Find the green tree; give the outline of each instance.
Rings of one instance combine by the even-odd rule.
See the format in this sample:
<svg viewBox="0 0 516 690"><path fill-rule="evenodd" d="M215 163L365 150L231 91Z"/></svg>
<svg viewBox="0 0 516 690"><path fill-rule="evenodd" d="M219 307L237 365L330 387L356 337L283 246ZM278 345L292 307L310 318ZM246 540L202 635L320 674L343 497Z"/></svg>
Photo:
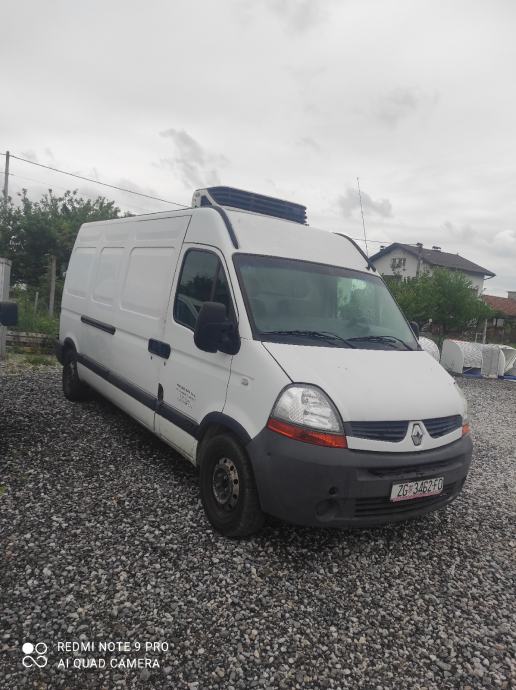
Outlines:
<svg viewBox="0 0 516 690"><path fill-rule="evenodd" d="M422 324L430 321L439 326L443 335L452 331L461 332L472 324L489 317L493 314L492 309L480 299L474 290L470 281L463 273L444 269L435 269L431 274L423 273L418 278L403 280L397 276L385 278L390 290L408 319Z"/></svg>
<svg viewBox="0 0 516 690"><path fill-rule="evenodd" d="M409 321L415 321L420 324L427 322L432 317L433 309L433 293L430 275L425 273L416 279L401 280L401 276L386 276L385 279L391 292Z"/></svg>
<svg viewBox="0 0 516 690"><path fill-rule="evenodd" d="M66 269L76 236L82 223L120 217L120 211L114 202L100 196L96 200L85 199L79 196L77 191L66 191L63 196L55 196L51 189L39 201L33 201L27 196L27 191L23 189L17 204L11 199L0 202L0 254L12 260L12 283L24 283L33 287L39 287L47 278L49 256L54 255L57 259L57 270L58 276Z"/></svg>
<svg viewBox="0 0 516 690"><path fill-rule="evenodd" d="M471 324L492 316L493 312L491 308L479 298L468 278L460 272L443 269L436 269L431 276L432 302L432 320L442 326L443 335L453 330L462 331Z"/></svg>

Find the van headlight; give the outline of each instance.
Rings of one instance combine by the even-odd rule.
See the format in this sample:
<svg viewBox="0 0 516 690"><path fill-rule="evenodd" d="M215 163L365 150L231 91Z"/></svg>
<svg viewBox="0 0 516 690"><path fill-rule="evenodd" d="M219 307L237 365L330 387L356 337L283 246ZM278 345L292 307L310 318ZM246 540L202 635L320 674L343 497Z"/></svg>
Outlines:
<svg viewBox="0 0 516 690"><path fill-rule="evenodd" d="M468 410L468 403L466 398L462 390L458 384L456 384L458 393L462 399L463 403L463 409L464 411L462 417L462 436L470 432L470 428Z"/></svg>
<svg viewBox="0 0 516 690"><path fill-rule="evenodd" d="M339 413L332 402L324 392L316 386L293 384L284 389L276 401L267 425L270 430L298 441L337 448L347 448L347 443Z"/></svg>

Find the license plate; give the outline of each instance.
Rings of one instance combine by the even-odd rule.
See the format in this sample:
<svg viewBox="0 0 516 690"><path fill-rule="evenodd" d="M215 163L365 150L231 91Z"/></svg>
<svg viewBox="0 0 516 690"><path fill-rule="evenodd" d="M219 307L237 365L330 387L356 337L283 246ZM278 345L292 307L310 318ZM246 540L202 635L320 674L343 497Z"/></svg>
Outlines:
<svg viewBox="0 0 516 690"><path fill-rule="evenodd" d="M419 498L438 495L442 492L444 484L444 477L438 477L434 478L426 479L393 484L390 498L391 502L394 502Z"/></svg>

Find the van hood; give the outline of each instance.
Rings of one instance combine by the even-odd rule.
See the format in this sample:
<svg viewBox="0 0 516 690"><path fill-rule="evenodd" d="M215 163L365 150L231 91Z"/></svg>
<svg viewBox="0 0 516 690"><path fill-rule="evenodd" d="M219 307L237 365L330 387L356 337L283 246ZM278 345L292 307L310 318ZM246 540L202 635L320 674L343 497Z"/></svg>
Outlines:
<svg viewBox="0 0 516 690"><path fill-rule="evenodd" d="M451 415L464 414L464 404L455 381L434 358L425 351L397 351L354 349L335 347L303 346L266 342L262 343L294 383L307 383L317 385L327 393L337 407L344 421L377 421L420 420Z"/></svg>

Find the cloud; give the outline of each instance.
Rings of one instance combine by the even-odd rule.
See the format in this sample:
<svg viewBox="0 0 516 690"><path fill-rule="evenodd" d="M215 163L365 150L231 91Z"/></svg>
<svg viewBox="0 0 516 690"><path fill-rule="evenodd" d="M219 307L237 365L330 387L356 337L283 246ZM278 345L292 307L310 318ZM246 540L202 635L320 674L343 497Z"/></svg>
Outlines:
<svg viewBox="0 0 516 690"><path fill-rule="evenodd" d="M171 139L175 147L176 152L174 157L161 159L161 164L166 166L179 173L185 187L191 189L220 184L217 168L225 165L229 162L225 156L211 154L206 150L189 134L184 130L171 128L160 133L160 136Z"/></svg>
<svg viewBox="0 0 516 690"><path fill-rule="evenodd" d="M76 170L74 171L76 174L86 176L94 180L100 181L104 181L106 180L101 180L101 177L100 177L98 168L94 166L86 170L86 172L80 170Z"/></svg>
<svg viewBox="0 0 516 690"><path fill-rule="evenodd" d="M311 137L307 136L298 140L298 145L303 147L312 149L314 151L319 152L321 149L320 145Z"/></svg>
<svg viewBox="0 0 516 690"><path fill-rule="evenodd" d="M323 3L318 0L265 0L265 7L280 20L284 23L285 28L296 33L301 33L313 28L326 18L328 7L330 0L326 0ZM247 0L247 3L240 0L235 4L241 12L243 7L246 12L256 11L257 6L256 0Z"/></svg>
<svg viewBox="0 0 516 690"><path fill-rule="evenodd" d="M392 207L391 202L387 199L373 200L370 195L362 191L361 196L364 215L371 215L375 214L385 218L392 217ZM343 216L350 217L355 210L360 210L360 198L357 189L348 188L345 196L341 195L338 199L338 204Z"/></svg>
<svg viewBox="0 0 516 690"><path fill-rule="evenodd" d="M457 226L447 220L443 225L443 228L447 235L452 238L458 240L471 242L477 234L477 232L471 225L467 224L461 226Z"/></svg>
<svg viewBox="0 0 516 690"><path fill-rule="evenodd" d="M125 189L129 189L129 190L143 194L154 196L159 196L158 192L153 188L149 186L144 186L140 185L134 181L130 178L126 177L121 177L116 181L116 185Z"/></svg>
<svg viewBox="0 0 516 690"><path fill-rule="evenodd" d="M39 162L38 156L37 155L35 151L31 149L32 150L22 150L21 153L21 157L27 160L34 162Z"/></svg>
<svg viewBox="0 0 516 690"><path fill-rule="evenodd" d="M377 119L390 127L395 127L401 119L406 117L420 106L422 96L416 88L396 88L385 94L377 101L374 107L374 113Z"/></svg>
<svg viewBox="0 0 516 690"><path fill-rule="evenodd" d="M43 150L44 156L42 157L38 156L35 150L31 149L25 149L21 151L19 155L23 158L32 162L39 163L43 163L47 165L55 165L56 161L51 149L47 147Z"/></svg>
<svg viewBox="0 0 516 690"><path fill-rule="evenodd" d="M514 261L513 257L516 255L516 230L503 230L496 233L493 238L491 250L495 255L506 257L510 257L511 261Z"/></svg>

